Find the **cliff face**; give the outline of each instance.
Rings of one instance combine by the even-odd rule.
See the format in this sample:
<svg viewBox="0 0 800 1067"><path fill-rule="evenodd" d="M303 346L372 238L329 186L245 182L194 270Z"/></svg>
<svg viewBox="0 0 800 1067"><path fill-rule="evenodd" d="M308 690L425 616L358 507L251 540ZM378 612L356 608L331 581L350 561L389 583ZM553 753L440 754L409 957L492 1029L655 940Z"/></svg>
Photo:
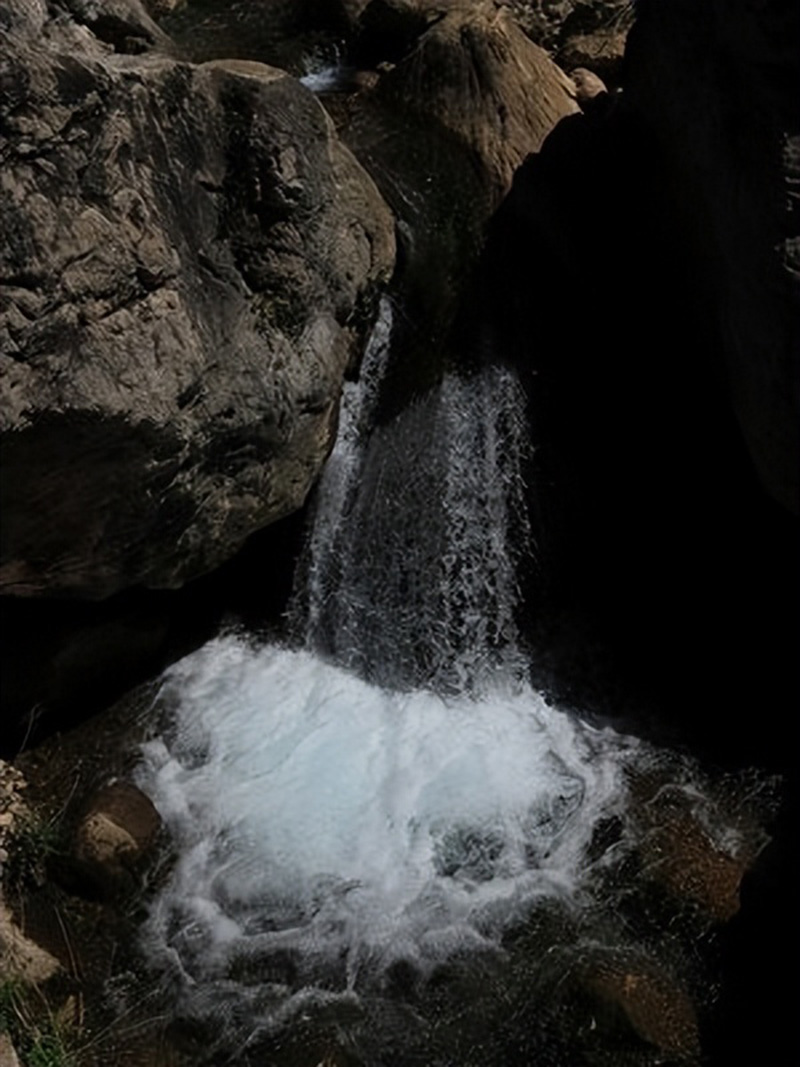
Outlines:
<svg viewBox="0 0 800 1067"><path fill-rule="evenodd" d="M756 470L766 490L787 509L800 514L800 210L797 203L800 178L800 114L797 107L800 64L800 7L784 0L755 4L737 0L675 0L665 3L640 2L627 53L627 94L658 138L686 231L704 266L705 290L723 338L724 372L730 399Z"/></svg>
<svg viewBox="0 0 800 1067"><path fill-rule="evenodd" d="M663 708L664 719L724 726L711 709L727 691L733 708L761 704L768 683L776 721L796 706L796 674L788 647L796 638L796 533L799 407L798 403L797 36L795 8L778 4L753 5L678 2L642 4L628 40L625 89L589 100L584 114L565 118L515 174L514 186L497 213L465 335L470 336L487 320L493 345L516 363L527 380L536 453L532 496L541 562L529 600L536 641L553 646L562 685L584 679L591 700L610 685L590 677L585 649L597 640L596 670L633 680ZM687 683L696 695L696 711L684 698ZM674 700L662 701L668 686L675 686ZM747 665L731 676L730 663Z"/></svg>
<svg viewBox="0 0 800 1067"><path fill-rule="evenodd" d="M131 585L174 586L221 563L253 532L301 505L330 448L344 369L357 355L378 283L386 280L393 262L393 222L373 183L342 144L318 101L297 82L272 68L242 62L189 65L152 50L131 56L129 38L116 39L117 51L71 19L49 19L43 3L2 9L0 248L0 428L3 434L1 590L17 595L66 594L99 597Z"/></svg>

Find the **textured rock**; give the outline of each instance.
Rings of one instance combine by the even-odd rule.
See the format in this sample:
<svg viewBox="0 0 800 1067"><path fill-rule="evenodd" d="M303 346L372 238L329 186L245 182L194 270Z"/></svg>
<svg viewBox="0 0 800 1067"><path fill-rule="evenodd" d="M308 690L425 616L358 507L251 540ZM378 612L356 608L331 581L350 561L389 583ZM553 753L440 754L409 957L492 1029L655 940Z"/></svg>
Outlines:
<svg viewBox="0 0 800 1067"><path fill-rule="evenodd" d="M10 1038L8 1034L0 1033L0 1067L19 1067L19 1060Z"/></svg>
<svg viewBox="0 0 800 1067"><path fill-rule="evenodd" d="M653 962L629 953L612 951L599 953L579 970L577 983L593 1002L593 1009L600 1018L600 1027L610 1026L619 1031L627 1029L642 1040L678 1062L695 1061L700 1051L698 1024L694 1007L688 996L674 980Z"/></svg>
<svg viewBox="0 0 800 1067"><path fill-rule="evenodd" d="M84 822L96 818L116 826L139 856L152 846L161 826L161 820L150 799L136 787L123 781L117 781L100 790L92 799Z"/></svg>
<svg viewBox="0 0 800 1067"><path fill-rule="evenodd" d="M16 924L10 911L0 897L0 981L7 979L18 979L23 982L38 985L48 980L60 970L60 965L54 956L24 934Z"/></svg>
<svg viewBox="0 0 800 1067"><path fill-rule="evenodd" d="M489 218L510 187L514 171L529 153L536 152L559 119L577 111L574 86L541 49L529 40L506 11L490 2L444 4L380 0L381 19L388 25L396 18L399 37L387 32L386 40L403 43L403 52L384 72L373 90L357 94L341 133L374 177L398 218L402 244L402 287L406 313L395 329L395 353L403 351L403 379L392 377L386 389L399 406L410 392L421 392L434 380L447 353L450 327L464 287L483 245ZM381 26L374 0L362 18ZM408 332L407 345L400 334Z"/></svg>
<svg viewBox="0 0 800 1067"><path fill-rule="evenodd" d="M620 78L626 45L627 33L613 30L600 30L590 34L577 34L567 39L557 52L557 60L560 66L570 72L579 67L586 68L609 82L616 82Z"/></svg>
<svg viewBox="0 0 800 1067"><path fill-rule="evenodd" d="M514 172L529 153L537 151L558 120L575 111L574 90L568 78L519 29L513 19L493 3L479 2L450 5L424 3L419 8L421 34L411 54L380 81L376 95L381 105L412 120L423 121L461 146L491 192L493 207L508 190Z"/></svg>
<svg viewBox="0 0 800 1067"><path fill-rule="evenodd" d="M746 4L740 0L676 0L669 4L641 1L628 49L628 94L660 138L676 193L685 209L685 220L709 278L708 293L723 332L725 369L731 400L753 462L767 491L791 511L800 512L800 344L800 233L797 189L800 178L800 124L798 120L796 72L800 63L800 7L789 3Z"/></svg>
<svg viewBox="0 0 800 1067"><path fill-rule="evenodd" d="M549 50L557 52L569 37L612 31L628 26L632 20L632 6L629 0L507 0L508 5L521 25L533 40Z"/></svg>
<svg viewBox="0 0 800 1067"><path fill-rule="evenodd" d="M12 763L0 759L0 876L9 857L9 847L13 840L15 825L30 816L22 794L27 785L23 776Z"/></svg>
<svg viewBox="0 0 800 1067"><path fill-rule="evenodd" d="M607 93L607 87L600 77L593 72L584 68L579 67L571 71L570 76L575 86L576 98L582 108L600 95Z"/></svg>
<svg viewBox="0 0 800 1067"><path fill-rule="evenodd" d="M740 888L743 877L752 865L763 842L755 839L752 834L741 833L724 844L716 839L712 828L715 822L714 813L699 806L698 797L674 785L664 784L655 789L644 781L637 784L640 802L637 806L641 835L639 848L644 876L659 885L676 900L693 903L704 915L719 923L732 918L740 909Z"/></svg>
<svg viewBox="0 0 800 1067"><path fill-rule="evenodd" d="M105 42L120 52L140 53L155 45L168 46L168 39L149 15L145 5L139 0L64 0L65 5L77 23L88 27L98 39Z"/></svg>
<svg viewBox="0 0 800 1067"><path fill-rule="evenodd" d="M330 447L344 369L357 356L375 290L392 269L392 219L373 184L341 143L316 98L283 72L256 64L217 63L196 67L152 53L137 58L112 54L84 28L63 20L46 23L40 6L31 1L23 22L18 11L2 35L2 177L0 185L0 424L3 437L1 584L4 593L103 596L129 585L175 586L221 563L255 530L300 506Z"/></svg>
<svg viewBox="0 0 800 1067"><path fill-rule="evenodd" d="M93 798L77 829L75 840L75 854L79 889L88 886L90 894L98 892L103 896L113 897L119 892L123 892L133 884L133 878L155 841L161 826L160 817L148 797L130 783L116 782L100 790Z"/></svg>

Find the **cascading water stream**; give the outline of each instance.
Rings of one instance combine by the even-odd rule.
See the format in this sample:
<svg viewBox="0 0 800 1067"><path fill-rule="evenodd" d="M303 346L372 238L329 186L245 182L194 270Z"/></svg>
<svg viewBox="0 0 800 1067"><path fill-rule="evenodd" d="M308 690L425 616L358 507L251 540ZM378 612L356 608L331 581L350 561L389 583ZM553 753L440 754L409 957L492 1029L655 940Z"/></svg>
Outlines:
<svg viewBox="0 0 800 1067"><path fill-rule="evenodd" d="M367 353L360 383L346 394L341 434L322 479L316 503L315 520L293 612L296 628L306 645L378 685L397 689L420 688L460 695L523 676L526 664L518 648L516 621L518 561L529 553L530 533L525 506L523 472L529 448L522 391L510 371L491 366L467 378L448 373L441 384L386 425L372 427L391 326L391 308L385 302Z"/></svg>
<svg viewBox="0 0 800 1067"><path fill-rule="evenodd" d="M158 806L176 845L175 869L154 903L145 934L150 955L170 981L179 1014L213 1025L215 1044L234 1062L251 1062L248 1052L313 1011L382 1002L400 965L424 982L448 959L502 954L503 936L544 900L580 908L610 854L592 851L598 828L626 818L628 768L644 758L640 743L587 725L552 708L527 683L515 625L518 563L529 543L522 482L527 447L523 398L511 372L490 366L469 376L446 375L441 385L386 425L372 427L391 330L391 307L384 301L358 382L346 385L338 440L321 482L290 620L304 647L260 646L237 634L218 638L167 672L162 693L164 731L145 746L138 780Z"/></svg>

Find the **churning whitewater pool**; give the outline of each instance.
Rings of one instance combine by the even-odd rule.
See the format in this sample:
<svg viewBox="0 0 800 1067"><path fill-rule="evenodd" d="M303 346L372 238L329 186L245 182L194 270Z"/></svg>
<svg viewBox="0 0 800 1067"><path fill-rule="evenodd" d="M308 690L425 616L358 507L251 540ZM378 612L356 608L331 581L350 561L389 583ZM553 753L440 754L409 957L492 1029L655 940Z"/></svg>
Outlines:
<svg viewBox="0 0 800 1067"><path fill-rule="evenodd" d="M526 685L503 686L474 698L382 690L305 650L263 645L230 634L213 641L172 668L163 679L159 733L144 745L137 779L163 816L173 846L171 871L153 901L143 931L144 950L161 980L168 1011L194 1039L193 1064L335 1064L506 1067L531 1062L570 1067L569 1050L553 1049L551 999L587 957L636 971L656 945L660 968L687 956L678 936L697 936L704 924L681 930L680 906L641 930L639 874L628 869L638 843L636 782L655 773L688 806L720 848L736 855L739 831L702 792L690 763L606 728L595 728L551 707ZM628 1063L645 1067L663 1060L640 1051ZM571 1036L577 1023L561 1008L555 1015Z"/></svg>
<svg viewBox="0 0 800 1067"><path fill-rule="evenodd" d="M306 652L253 646L233 636L212 643L171 670L165 689L174 716L166 737L146 744L140 780L164 818L180 853L175 872L154 913L151 934L193 980L278 950L292 954L295 981L332 980L341 989L379 986L385 969L400 958L424 972L454 952L497 945L502 929L522 916L536 897L578 893L586 866L586 850L597 822L621 810L625 800L624 768L634 744L608 731L593 730L552 709L531 690L493 693L479 699L446 699L428 692L385 692Z"/></svg>

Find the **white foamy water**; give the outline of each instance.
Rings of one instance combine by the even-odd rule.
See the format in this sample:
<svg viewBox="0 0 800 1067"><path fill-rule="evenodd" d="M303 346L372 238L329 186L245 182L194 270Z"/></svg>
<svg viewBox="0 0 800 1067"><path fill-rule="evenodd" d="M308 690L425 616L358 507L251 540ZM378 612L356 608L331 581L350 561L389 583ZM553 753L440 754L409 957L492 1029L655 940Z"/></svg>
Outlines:
<svg viewBox="0 0 800 1067"><path fill-rule="evenodd" d="M503 930L543 896L575 897L587 872L586 849L597 821L624 806L622 767L634 745L607 731L596 731L554 710L530 689L449 700L425 691L387 693L306 652L250 645L231 635L213 642L169 671L165 696L174 707L169 735L146 745L139 779L165 819L179 853L178 864L150 920L151 943L191 980L224 975L245 962L269 970L279 953L294 982L339 989L377 986L390 963L403 959L422 971L457 951L495 947Z"/></svg>
<svg viewBox="0 0 800 1067"><path fill-rule="evenodd" d="M327 93L336 91L346 86L352 80L354 73L353 68L344 67L339 64L332 64L309 72L301 76L298 80L314 93Z"/></svg>

